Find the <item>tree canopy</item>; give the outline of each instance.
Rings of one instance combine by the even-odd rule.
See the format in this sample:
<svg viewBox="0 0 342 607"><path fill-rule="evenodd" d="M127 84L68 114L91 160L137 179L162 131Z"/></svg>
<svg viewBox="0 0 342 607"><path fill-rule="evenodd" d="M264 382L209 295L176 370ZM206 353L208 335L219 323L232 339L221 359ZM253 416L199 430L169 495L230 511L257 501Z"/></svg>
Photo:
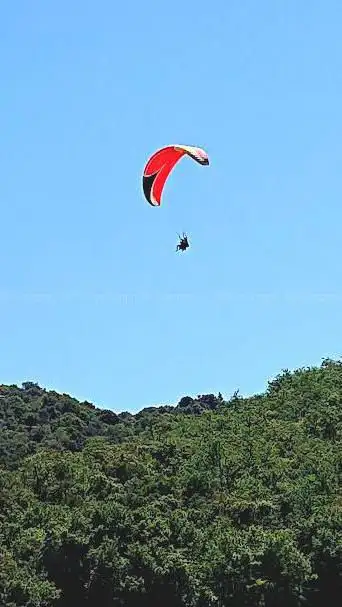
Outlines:
<svg viewBox="0 0 342 607"><path fill-rule="evenodd" d="M175 407L150 407L135 414L118 414L26 382L20 386L0 385L0 605L7 607L181 607L340 607L342 592L342 361L325 360L320 367L284 371L269 383L264 393L245 399L237 392L228 399L213 394L183 397Z"/></svg>

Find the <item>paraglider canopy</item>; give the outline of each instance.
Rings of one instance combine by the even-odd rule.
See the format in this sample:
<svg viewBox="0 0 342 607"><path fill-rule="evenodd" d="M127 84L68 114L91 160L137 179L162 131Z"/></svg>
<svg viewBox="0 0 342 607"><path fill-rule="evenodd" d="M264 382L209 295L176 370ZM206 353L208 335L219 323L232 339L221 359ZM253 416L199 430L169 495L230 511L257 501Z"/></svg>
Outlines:
<svg viewBox="0 0 342 607"><path fill-rule="evenodd" d="M178 161L186 154L201 165L209 165L209 159L207 153L202 149L198 147L182 145L171 145L163 148L155 152L149 159L145 167L143 175L143 188L144 194L148 202L153 206L160 206L164 185L170 173Z"/></svg>

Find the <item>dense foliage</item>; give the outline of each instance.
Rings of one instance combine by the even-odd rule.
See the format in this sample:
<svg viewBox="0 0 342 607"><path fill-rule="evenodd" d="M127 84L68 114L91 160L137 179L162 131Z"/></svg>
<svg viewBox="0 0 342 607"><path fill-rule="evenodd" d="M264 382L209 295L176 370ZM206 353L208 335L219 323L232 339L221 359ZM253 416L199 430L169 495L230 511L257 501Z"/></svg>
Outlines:
<svg viewBox="0 0 342 607"><path fill-rule="evenodd" d="M245 400L236 393L227 401L213 395L183 398L177 407L148 408L135 415L113 413L39 387L29 381L20 387L0 385L0 605L6 607L160 607L300 607L340 607L342 600L342 362L325 360L321 367L284 372L269 384L265 393Z"/></svg>

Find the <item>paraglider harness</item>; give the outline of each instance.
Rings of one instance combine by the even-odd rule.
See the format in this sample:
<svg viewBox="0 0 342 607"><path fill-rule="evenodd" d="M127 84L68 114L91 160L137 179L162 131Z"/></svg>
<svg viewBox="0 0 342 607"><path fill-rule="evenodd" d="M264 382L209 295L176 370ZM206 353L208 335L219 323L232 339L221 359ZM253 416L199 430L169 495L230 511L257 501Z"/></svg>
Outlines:
<svg viewBox="0 0 342 607"><path fill-rule="evenodd" d="M178 245L177 246L176 251L180 251L178 250L184 251L189 247L189 243L186 234L183 233L183 235L181 238L179 234L178 234L180 241Z"/></svg>

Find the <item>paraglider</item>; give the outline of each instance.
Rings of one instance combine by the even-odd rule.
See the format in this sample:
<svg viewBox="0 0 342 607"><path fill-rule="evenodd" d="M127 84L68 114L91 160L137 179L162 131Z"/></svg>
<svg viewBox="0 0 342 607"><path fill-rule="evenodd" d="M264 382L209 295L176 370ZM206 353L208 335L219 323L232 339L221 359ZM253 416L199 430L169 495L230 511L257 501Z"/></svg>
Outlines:
<svg viewBox="0 0 342 607"><path fill-rule="evenodd" d="M202 149L194 146L178 145L171 145L163 148L155 152L149 159L145 167L143 174L143 188L144 194L148 203L153 206L160 206L164 186L170 173L180 159L186 154L201 165L209 165L209 159L207 153Z"/></svg>
<svg viewBox="0 0 342 607"><path fill-rule="evenodd" d="M201 165L209 165L209 159L207 153L201 148L193 146L181 145L170 145L156 151L149 159L144 169L142 181L144 195L148 203L152 206L160 206L162 198L163 191L166 181L174 167L183 156L187 155ZM190 246L187 237L183 231L183 237L178 236L180 240L175 251L184 251Z"/></svg>
<svg viewBox="0 0 342 607"><path fill-rule="evenodd" d="M183 236L181 238L178 234L180 240L179 244L177 246L176 251L180 251L178 250L184 251L190 246L188 241L188 237L183 232Z"/></svg>

